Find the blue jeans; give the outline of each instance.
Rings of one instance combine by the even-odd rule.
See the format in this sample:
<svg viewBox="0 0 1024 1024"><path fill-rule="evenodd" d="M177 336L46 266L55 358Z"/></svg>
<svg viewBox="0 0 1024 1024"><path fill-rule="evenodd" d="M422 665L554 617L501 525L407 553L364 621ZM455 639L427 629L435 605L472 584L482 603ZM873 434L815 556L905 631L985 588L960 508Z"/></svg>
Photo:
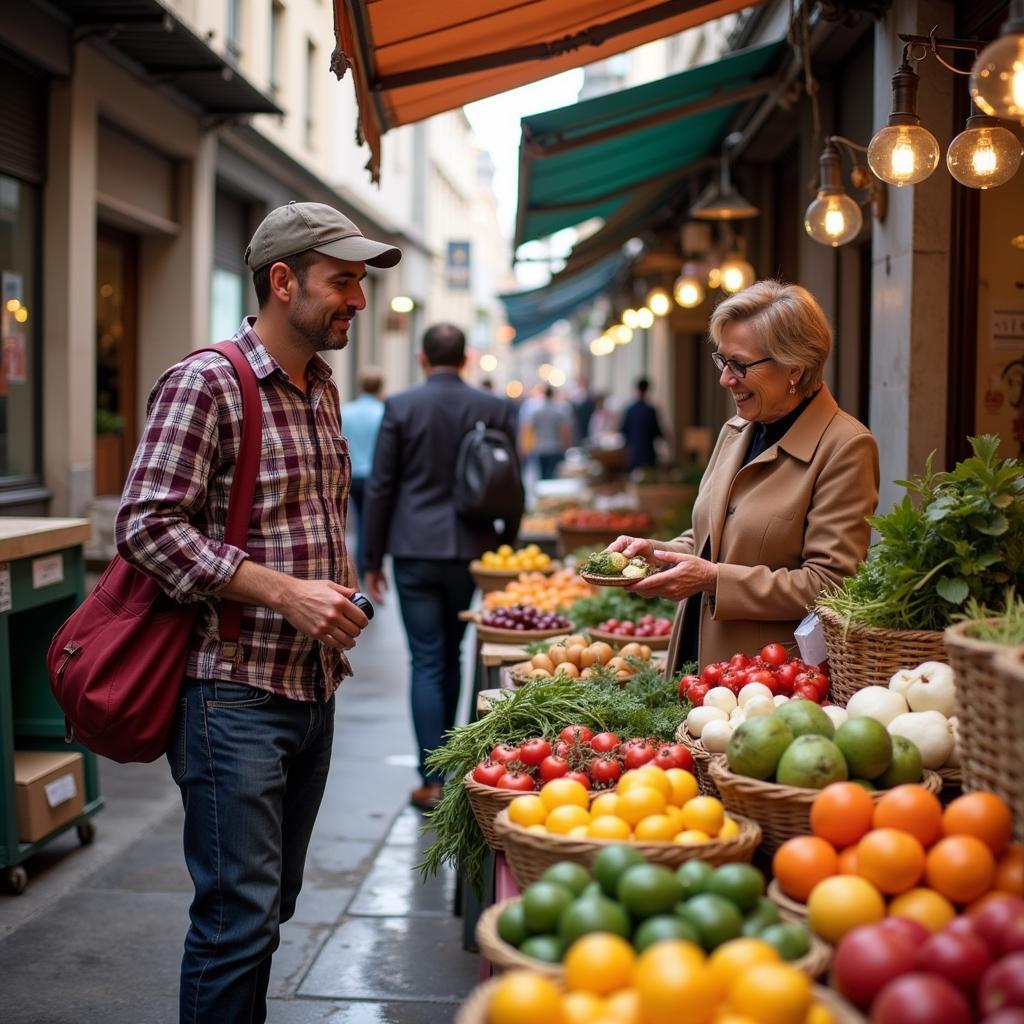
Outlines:
<svg viewBox="0 0 1024 1024"><path fill-rule="evenodd" d="M266 997L272 955L279 943L279 926L293 915L301 885L306 852L328 776L334 724L334 701L311 703L289 700L246 685L221 681L189 680L181 696L168 751L173 778L181 790L185 810L184 855L195 889L182 961L179 1002L181 1024L262 1024L266 1019Z"/></svg>
<svg viewBox="0 0 1024 1024"><path fill-rule="evenodd" d="M558 467L563 460L564 456L559 453L541 453L537 455L539 467L539 475L541 480L555 479Z"/></svg>
<svg viewBox="0 0 1024 1024"><path fill-rule="evenodd" d="M365 575L363 513L365 490L367 478L353 476L351 479L349 497L349 509L355 511L355 529L357 541L356 546L356 568L358 577L361 581Z"/></svg>
<svg viewBox="0 0 1024 1024"><path fill-rule="evenodd" d="M444 782L443 776L429 773L425 764L426 753L440 746L444 732L455 725L461 686L461 642L466 624L459 620L458 613L470 607L475 587L466 561L454 559L419 559L393 558L394 577L409 648L411 668L411 707L418 749L420 776L426 784Z"/></svg>

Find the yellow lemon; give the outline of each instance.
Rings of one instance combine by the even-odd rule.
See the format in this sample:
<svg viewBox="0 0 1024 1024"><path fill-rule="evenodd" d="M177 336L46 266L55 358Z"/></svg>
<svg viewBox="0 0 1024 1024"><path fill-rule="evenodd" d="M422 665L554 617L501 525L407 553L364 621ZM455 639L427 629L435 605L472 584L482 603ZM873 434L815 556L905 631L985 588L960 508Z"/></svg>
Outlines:
<svg viewBox="0 0 1024 1024"><path fill-rule="evenodd" d="M663 813L671 820L674 826L674 830L673 835L678 832L683 830L683 820L680 808L670 803L665 809Z"/></svg>
<svg viewBox="0 0 1024 1024"><path fill-rule="evenodd" d="M739 837L741 830L739 824L733 819L726 815L717 836L718 839L733 839Z"/></svg>
<svg viewBox="0 0 1024 1024"><path fill-rule="evenodd" d="M639 993L633 988L623 988L607 997L605 1004L606 1015L618 1024L641 1024L642 1020L641 1015Z"/></svg>
<svg viewBox="0 0 1024 1024"><path fill-rule="evenodd" d="M664 769L657 766L648 764L636 770L642 781L642 785L648 786L660 792L667 802L671 798L673 791L672 785Z"/></svg>
<svg viewBox="0 0 1024 1024"><path fill-rule="evenodd" d="M636 841L671 841L679 830L667 814L654 814L641 819L634 827L634 833Z"/></svg>
<svg viewBox="0 0 1024 1024"><path fill-rule="evenodd" d="M588 837L592 838L612 840L628 840L632 834L629 824L621 818L614 816L607 815L593 818L587 829Z"/></svg>
<svg viewBox="0 0 1024 1024"><path fill-rule="evenodd" d="M666 802L664 797L658 790L645 786L636 786L624 794L620 794L616 809L616 814L632 825L651 815L661 814L665 810Z"/></svg>
<svg viewBox="0 0 1024 1024"><path fill-rule="evenodd" d="M595 818L607 815L615 815L618 797L615 792L604 792L597 796L590 805L591 815Z"/></svg>
<svg viewBox="0 0 1024 1024"><path fill-rule="evenodd" d="M559 778L547 782L540 791L540 797L548 811L561 806L572 805L586 809L589 805L589 795L587 789L579 782L573 779Z"/></svg>
<svg viewBox="0 0 1024 1024"><path fill-rule="evenodd" d="M696 829L704 832L711 836L716 836L720 830L724 821L724 808L721 802L716 798L707 796L699 796L690 800L682 806L683 822L687 829Z"/></svg>
<svg viewBox="0 0 1024 1024"><path fill-rule="evenodd" d="M638 769L632 769L627 771L621 776L616 785L616 793L620 795L624 795L634 788L645 785L644 780Z"/></svg>
<svg viewBox="0 0 1024 1024"><path fill-rule="evenodd" d="M542 834L548 834L548 830L545 824L535 824L526 827L526 830L533 833Z"/></svg>
<svg viewBox="0 0 1024 1024"><path fill-rule="evenodd" d="M488 1009L487 1017L489 1024L520 1024L528 1020L533 1024L561 1024L564 1020L561 991L555 983L542 975L526 970L514 970L503 975L496 984Z"/></svg>
<svg viewBox="0 0 1024 1024"><path fill-rule="evenodd" d="M569 830L566 834L568 838L581 839L585 839L589 837L589 825L580 824L569 829Z"/></svg>
<svg viewBox="0 0 1024 1024"><path fill-rule="evenodd" d="M672 804L679 807L698 795L699 787L696 777L690 772L684 769L676 768L670 768L665 771L665 775L671 786L672 794L669 799Z"/></svg>
<svg viewBox="0 0 1024 1024"><path fill-rule="evenodd" d="M732 978L728 997L730 1005L740 1012L748 1014L762 1024L803 1024L811 1006L812 988L810 979L797 969L788 964L758 963Z"/></svg>
<svg viewBox="0 0 1024 1024"><path fill-rule="evenodd" d="M547 816L547 810L538 795L524 795L515 798L510 804L508 812L510 821L520 826L527 827L537 824L543 824Z"/></svg>
<svg viewBox="0 0 1024 1024"><path fill-rule="evenodd" d="M565 1024L592 1024L593 1020L600 1016L605 1008L605 1000L590 992L577 991L568 993L563 997L562 1004Z"/></svg>
<svg viewBox="0 0 1024 1024"><path fill-rule="evenodd" d="M765 941L755 938L738 938L727 942L716 948L709 960L709 967L717 981L723 994L728 991L733 979L741 973L759 964L780 963L780 957L776 949Z"/></svg>
<svg viewBox="0 0 1024 1024"><path fill-rule="evenodd" d="M687 829L679 832L674 838L674 842L681 845L689 845L709 842L711 838L707 833L696 829Z"/></svg>
<svg viewBox="0 0 1024 1024"><path fill-rule="evenodd" d="M639 994L641 1020L654 1022L669 1021L686 1021L692 1024L709 1024L719 1003L719 991L713 976L707 968L701 951L691 943L675 940L667 940L650 946L638 959L634 972L634 984Z"/></svg>
<svg viewBox="0 0 1024 1024"><path fill-rule="evenodd" d="M572 804L568 804L556 807L549 812L545 824L548 832L556 834L566 835L573 829L579 826L588 826L591 821L590 813L583 808Z"/></svg>
<svg viewBox="0 0 1024 1024"><path fill-rule="evenodd" d="M563 960L565 986L571 991L584 990L600 995L607 995L630 984L632 977L636 954L629 942L615 934L596 932L582 936L570 946Z"/></svg>

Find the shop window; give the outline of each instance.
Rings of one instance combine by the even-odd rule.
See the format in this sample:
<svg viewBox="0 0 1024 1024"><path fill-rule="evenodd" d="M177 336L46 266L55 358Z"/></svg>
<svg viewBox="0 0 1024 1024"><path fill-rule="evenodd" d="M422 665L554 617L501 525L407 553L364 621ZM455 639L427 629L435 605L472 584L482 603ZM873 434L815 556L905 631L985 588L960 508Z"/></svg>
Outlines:
<svg viewBox="0 0 1024 1024"><path fill-rule="evenodd" d="M2 356L0 360L0 488L23 485L27 479L38 479L40 468L40 350L39 265L40 189L0 173L0 272Z"/></svg>
<svg viewBox="0 0 1024 1024"><path fill-rule="evenodd" d="M244 302L245 280L240 272L220 267L213 267L210 315L210 339L212 343L232 338L236 332L245 314Z"/></svg>

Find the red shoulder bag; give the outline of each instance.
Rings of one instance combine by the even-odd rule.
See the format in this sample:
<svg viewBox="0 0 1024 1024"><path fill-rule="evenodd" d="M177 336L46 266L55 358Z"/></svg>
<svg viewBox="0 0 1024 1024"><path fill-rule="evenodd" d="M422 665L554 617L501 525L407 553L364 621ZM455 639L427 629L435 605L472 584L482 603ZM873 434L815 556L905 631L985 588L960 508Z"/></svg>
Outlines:
<svg viewBox="0 0 1024 1024"><path fill-rule="evenodd" d="M88 750L119 762L149 762L163 756L184 677L187 656L200 604L180 604L168 597L153 579L117 555L94 588L62 626L48 648L47 663L51 688L67 722L66 741L77 738ZM241 385L243 414L240 447L230 493L225 543L245 549L262 441L262 409L256 378L245 356L234 342L224 342L197 351L215 351L231 361ZM227 601L220 608L220 638L225 645L238 643L241 609L239 603Z"/></svg>

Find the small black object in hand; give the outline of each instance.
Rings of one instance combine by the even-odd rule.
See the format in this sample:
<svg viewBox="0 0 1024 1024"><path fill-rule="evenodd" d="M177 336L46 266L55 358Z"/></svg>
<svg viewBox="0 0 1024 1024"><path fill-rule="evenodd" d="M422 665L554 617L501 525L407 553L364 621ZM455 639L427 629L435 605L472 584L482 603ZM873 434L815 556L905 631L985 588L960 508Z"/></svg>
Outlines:
<svg viewBox="0 0 1024 1024"><path fill-rule="evenodd" d="M369 599L362 592L356 592L350 599L352 603L361 609L369 620L372 620L374 613L374 609Z"/></svg>

